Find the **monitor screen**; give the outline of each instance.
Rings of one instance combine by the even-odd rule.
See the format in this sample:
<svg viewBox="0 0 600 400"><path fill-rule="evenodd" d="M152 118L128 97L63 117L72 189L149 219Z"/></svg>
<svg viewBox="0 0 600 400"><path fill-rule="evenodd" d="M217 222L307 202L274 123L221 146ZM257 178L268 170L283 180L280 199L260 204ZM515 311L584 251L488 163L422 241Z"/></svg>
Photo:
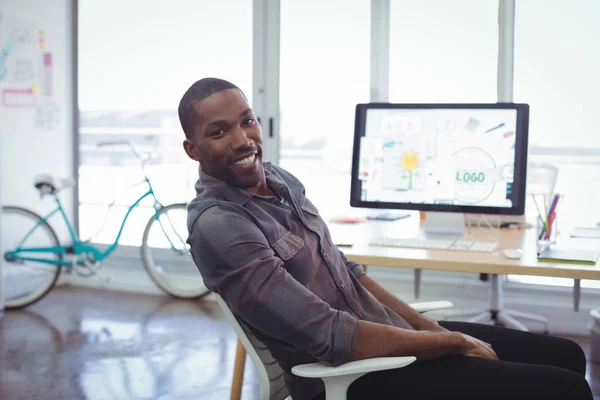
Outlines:
<svg viewBox="0 0 600 400"><path fill-rule="evenodd" d="M524 212L528 122L529 106L524 104L391 104L376 103L357 105L353 161L351 205L359 207L371 207L502 214L520 215Z"/></svg>

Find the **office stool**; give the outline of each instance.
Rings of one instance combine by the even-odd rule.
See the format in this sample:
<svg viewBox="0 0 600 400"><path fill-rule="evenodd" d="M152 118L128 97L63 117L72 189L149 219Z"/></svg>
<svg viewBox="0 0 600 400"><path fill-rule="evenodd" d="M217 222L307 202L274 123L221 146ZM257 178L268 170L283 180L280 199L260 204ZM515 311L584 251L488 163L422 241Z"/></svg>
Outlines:
<svg viewBox="0 0 600 400"><path fill-rule="evenodd" d="M504 309L503 302L503 293L502 282L504 275L500 276L496 274L489 274L489 308L470 311L466 311L449 314L444 316L443 319L458 317L466 317L474 314L467 322L490 324L503 326L524 331L530 330L516 318L527 321L538 322L544 326L544 333L548 333L548 319L544 316L517 311Z"/></svg>

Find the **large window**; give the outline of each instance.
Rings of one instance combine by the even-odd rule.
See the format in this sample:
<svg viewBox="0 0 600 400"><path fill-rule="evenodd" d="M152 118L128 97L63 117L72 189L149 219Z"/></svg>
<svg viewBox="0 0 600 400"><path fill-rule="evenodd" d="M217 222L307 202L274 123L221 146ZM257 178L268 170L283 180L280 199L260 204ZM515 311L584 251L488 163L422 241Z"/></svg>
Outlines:
<svg viewBox="0 0 600 400"><path fill-rule="evenodd" d="M573 0L566 2L550 2L542 0L519 1L516 8L515 35L514 95L516 101L528 102L531 107L530 136L531 145L535 147L572 148L584 149L594 147L600 150L600 129L597 118L600 107L600 79L598 75L600 68L600 46L597 41L600 36L600 25L597 20L600 13L600 2L593 0Z"/></svg>
<svg viewBox="0 0 600 400"><path fill-rule="evenodd" d="M349 208L349 195L355 108L356 103L369 102L370 45L370 0L312 0L308 1L282 0L281 5L280 83L281 131L281 143L280 164L298 177L305 184L307 195L326 217Z"/></svg>
<svg viewBox="0 0 600 400"><path fill-rule="evenodd" d="M141 150L153 154L147 169L159 200L164 204L189 201L194 194L193 185L197 177L197 164L188 159L182 148L183 135L177 115L177 106L182 95L194 81L207 76L224 78L238 85L252 101L252 0L193 1L133 0L124 1L110 0L105 1L79 0L79 55L80 160L79 181L80 213L80 231L83 238L91 237L101 226L107 215L106 223L94 242L112 244L129 205L147 188L142 185L132 188L127 187L142 180L138 159L125 146L96 147L97 142L105 141L129 140ZM139 245L145 225L152 211L150 202L132 212L121 239L122 244ZM115 207L107 214L107 205L116 199Z"/></svg>
<svg viewBox="0 0 600 400"><path fill-rule="evenodd" d="M600 221L600 211L597 206L600 202L600 128L597 122L600 105L600 79L597 74L600 69L600 47L597 42L600 32L597 17L600 13L600 2L592 0L575 0L565 3L536 0L517 2L515 20L514 101L529 103L531 108L529 137L532 160L551 164L559 168L556 191L566 195L560 209L559 222L560 240L567 242L570 229L574 226L592 226ZM574 283L569 279L515 276L510 278L522 282L570 286ZM584 281L581 286L600 287L598 281Z"/></svg>
<svg viewBox="0 0 600 400"><path fill-rule="evenodd" d="M426 102L495 102L497 98L496 85L498 46L498 1L464 0L392 0L390 4L390 71L389 75L390 101L411 103Z"/></svg>
<svg viewBox="0 0 600 400"><path fill-rule="evenodd" d="M497 87L499 42L507 39L499 36L499 23L509 27L509 13L499 14L499 4L505 6L513 3L496 0L389 0L389 13L381 11L387 3L368 0L279 0L280 6L268 0L176 1L151 0L105 1L79 0L79 92L81 117L80 228L83 237L89 237L101 226L108 205L122 190L101 234L95 237L95 242L111 243L128 206L144 189L126 187L141 180L137 160L123 147L96 148L98 141L127 139L155 156L147 168L162 203L188 201L193 195L193 185L197 177L197 165L187 159L181 147L183 136L175 110L182 94L191 83L204 76L219 76L239 85L251 100L254 85L266 135L266 118L279 117L280 165L296 175L305 184L308 197L316 204L325 218L350 212L349 193L355 105L370 101L370 92L388 86L390 102L495 102L498 98ZM561 217L564 231L572 224L593 224L600 220L596 205L600 200L600 130L594 119L599 108L600 78L600 47L595 44L600 28L594 19L600 12L600 3L593 0L575 0L560 4L538 0L517 1L514 43L514 100L531 104L530 138L531 162L552 164L560 168L556 190L566 194ZM371 76L388 58L371 54L371 42L387 32L370 27L373 17L386 26L389 19L389 78ZM123 243L138 246L145 223L151 214L151 203L134 212L124 232ZM279 63L279 81L268 71ZM279 93L279 104L271 100L273 93ZM532 277L536 283L556 282ZM268 39L279 35L280 41Z"/></svg>

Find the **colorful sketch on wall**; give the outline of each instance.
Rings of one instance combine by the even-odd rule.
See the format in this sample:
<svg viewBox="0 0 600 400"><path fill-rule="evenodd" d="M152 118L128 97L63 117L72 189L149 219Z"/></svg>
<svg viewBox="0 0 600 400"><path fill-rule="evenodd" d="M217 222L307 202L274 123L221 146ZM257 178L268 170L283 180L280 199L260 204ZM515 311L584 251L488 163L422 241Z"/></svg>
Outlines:
<svg viewBox="0 0 600 400"><path fill-rule="evenodd" d="M23 82L30 82L35 80L35 76L34 63L32 59L26 58L20 58L15 60L15 67L13 76L14 82L18 83Z"/></svg>
<svg viewBox="0 0 600 400"><path fill-rule="evenodd" d="M36 104L34 91L30 88L31 89L13 89L9 88L7 89L2 89L2 106L9 108L30 108L35 107Z"/></svg>
<svg viewBox="0 0 600 400"><path fill-rule="evenodd" d="M60 120L60 109L53 100L54 93L53 70L55 61L52 52L48 47L47 35L45 31L25 21L6 19L6 16L0 13L0 107L24 109L30 109L35 112L30 115L36 128L46 130L56 129Z"/></svg>
<svg viewBox="0 0 600 400"><path fill-rule="evenodd" d="M52 59L52 54L46 51L43 56L43 62L44 66L42 79L43 91L44 96L51 96L53 92Z"/></svg>
<svg viewBox="0 0 600 400"><path fill-rule="evenodd" d="M46 130L52 130L56 128L59 123L60 111L59 107L55 104L51 102L47 102L37 106L35 116L35 124L36 128Z"/></svg>
<svg viewBox="0 0 600 400"><path fill-rule="evenodd" d="M34 29L32 25L21 21L12 20L6 20L8 36L7 40L11 41L15 46L28 46L33 44L34 36Z"/></svg>
<svg viewBox="0 0 600 400"><path fill-rule="evenodd" d="M2 50L0 52L0 81L1 81L5 78L8 73L8 70L7 61L12 51L12 46L11 42L7 42L2 46Z"/></svg>

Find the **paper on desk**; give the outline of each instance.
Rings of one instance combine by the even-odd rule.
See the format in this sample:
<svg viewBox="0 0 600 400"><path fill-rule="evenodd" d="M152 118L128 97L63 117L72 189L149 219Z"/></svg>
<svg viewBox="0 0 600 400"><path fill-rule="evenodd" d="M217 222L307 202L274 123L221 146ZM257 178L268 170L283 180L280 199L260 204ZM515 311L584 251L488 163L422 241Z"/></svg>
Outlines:
<svg viewBox="0 0 600 400"><path fill-rule="evenodd" d="M571 237L578 238L596 238L600 239L600 227L575 227L571 233Z"/></svg>

